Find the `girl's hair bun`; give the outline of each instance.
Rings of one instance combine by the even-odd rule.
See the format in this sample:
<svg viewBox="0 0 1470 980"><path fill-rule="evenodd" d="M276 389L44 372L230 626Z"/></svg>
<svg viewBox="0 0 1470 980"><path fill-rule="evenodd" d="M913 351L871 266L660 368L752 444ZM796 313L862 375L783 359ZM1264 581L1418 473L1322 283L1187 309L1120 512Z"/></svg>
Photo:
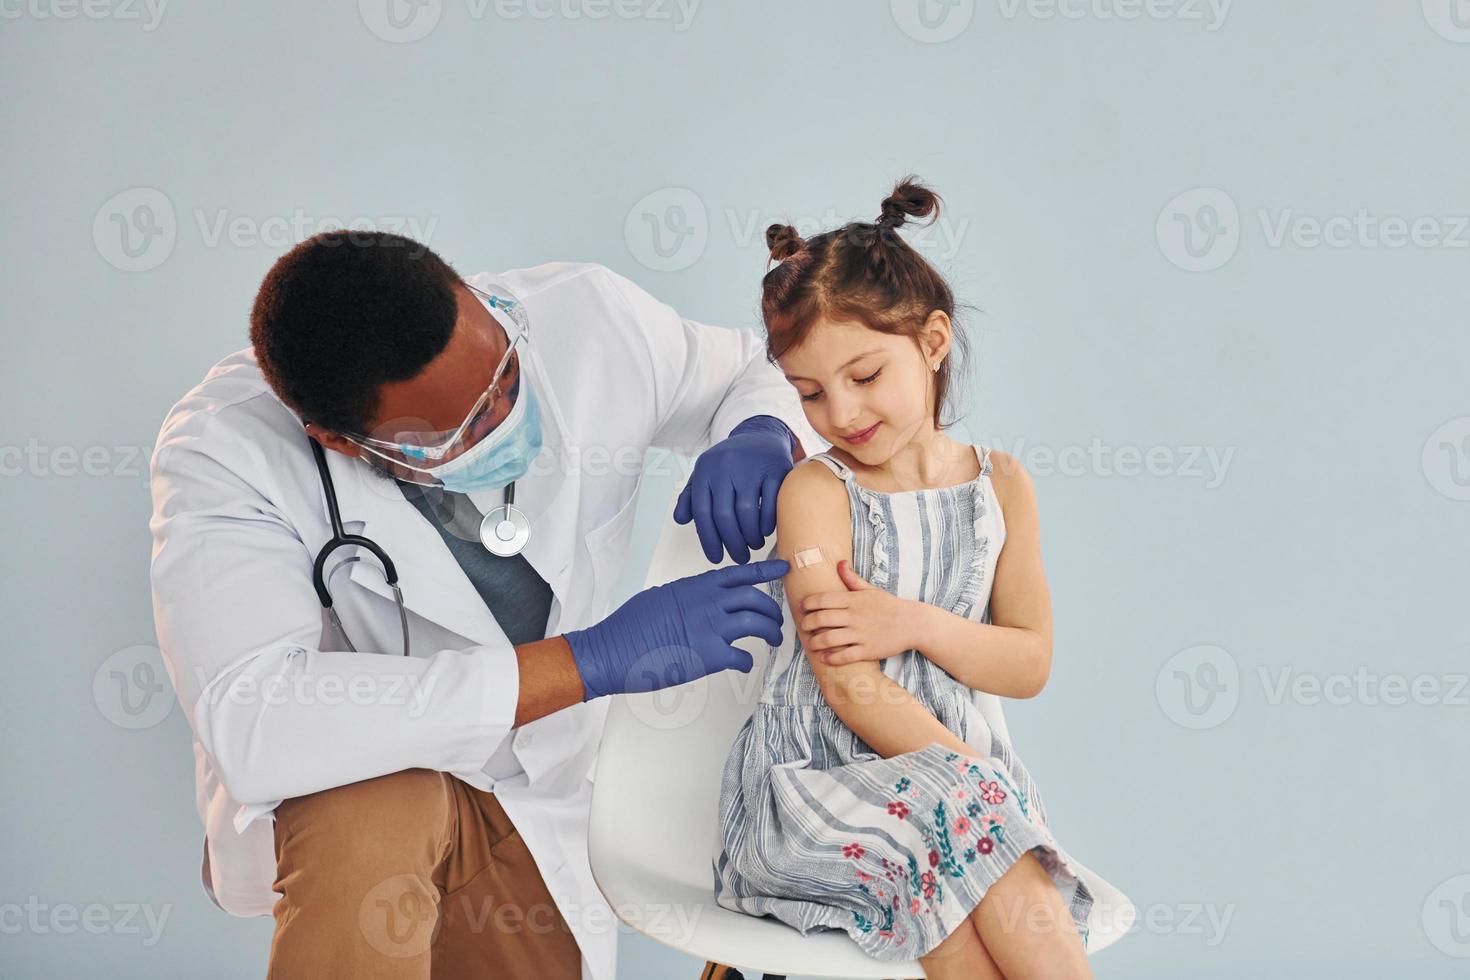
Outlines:
<svg viewBox="0 0 1470 980"><path fill-rule="evenodd" d="M940 196L912 176L901 179L890 195L882 202L880 214L875 223L881 228L896 229L902 226L908 218L937 217L941 201Z"/></svg>
<svg viewBox="0 0 1470 980"><path fill-rule="evenodd" d="M775 223L766 228L765 238L772 261L781 262L805 250L807 244L792 225Z"/></svg>

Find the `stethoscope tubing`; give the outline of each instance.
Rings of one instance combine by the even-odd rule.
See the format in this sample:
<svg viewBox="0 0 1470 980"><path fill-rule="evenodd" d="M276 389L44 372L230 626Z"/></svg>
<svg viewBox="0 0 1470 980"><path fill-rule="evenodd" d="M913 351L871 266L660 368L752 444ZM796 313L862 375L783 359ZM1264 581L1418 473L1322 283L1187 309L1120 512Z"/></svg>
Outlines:
<svg viewBox="0 0 1470 980"><path fill-rule="evenodd" d="M341 518L338 500L323 448L317 440L308 436L322 484L333 536L317 553L313 567L313 585L322 606L352 652L357 652L341 623L325 580L325 564L331 554L342 547L357 546L367 550L381 563L386 581L393 593L399 614L403 643L403 656L409 656L410 642L406 608L398 582L396 566L383 548L366 536L346 533Z"/></svg>

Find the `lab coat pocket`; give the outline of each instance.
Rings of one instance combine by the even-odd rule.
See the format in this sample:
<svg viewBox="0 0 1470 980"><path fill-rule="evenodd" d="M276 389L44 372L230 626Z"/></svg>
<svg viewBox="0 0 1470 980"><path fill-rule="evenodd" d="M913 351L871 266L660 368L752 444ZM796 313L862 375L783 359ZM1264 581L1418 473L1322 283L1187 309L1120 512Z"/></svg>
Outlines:
<svg viewBox="0 0 1470 980"><path fill-rule="evenodd" d="M639 496L644 476L640 473L628 498L609 520L590 531L586 537L587 548L593 565L595 586L593 609L602 609L612 591L627 556L631 528L637 513Z"/></svg>

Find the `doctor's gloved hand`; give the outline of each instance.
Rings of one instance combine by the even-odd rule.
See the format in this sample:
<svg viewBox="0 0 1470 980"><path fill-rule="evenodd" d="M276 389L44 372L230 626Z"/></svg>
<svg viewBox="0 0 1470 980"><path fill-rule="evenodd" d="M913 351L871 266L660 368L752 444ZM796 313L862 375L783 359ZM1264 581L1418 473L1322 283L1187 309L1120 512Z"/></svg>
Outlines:
<svg viewBox="0 0 1470 980"><path fill-rule="evenodd" d="M790 568L786 560L774 559L741 566L727 566L650 588L633 596L598 624L565 634L584 685L583 702L606 695L650 691L682 684L724 669L750 670L753 657L732 645L735 639L754 635L775 646L781 643L782 614L778 604L754 585L784 576Z"/></svg>
<svg viewBox="0 0 1470 980"><path fill-rule="evenodd" d="M720 563L724 549L736 563L744 564L750 559L750 549L759 548L776 527L776 503L779 486L793 466L794 437L785 424L772 416L756 416L739 423L726 438L699 455L689 481L680 494L674 512L674 520L682 525L693 519L702 548L711 563Z"/></svg>

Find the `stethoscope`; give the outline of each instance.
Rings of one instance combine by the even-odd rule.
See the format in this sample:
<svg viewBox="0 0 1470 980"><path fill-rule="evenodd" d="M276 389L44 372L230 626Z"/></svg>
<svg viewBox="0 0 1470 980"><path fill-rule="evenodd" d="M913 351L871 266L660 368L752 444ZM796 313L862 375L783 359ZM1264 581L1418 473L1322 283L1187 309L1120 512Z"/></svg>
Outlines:
<svg viewBox="0 0 1470 980"><path fill-rule="evenodd" d="M325 580L325 567L329 556L339 548L350 546L361 547L373 555L381 564L385 580L392 591L399 614L403 640L403 656L409 656L410 645L407 615L395 565L384 549L367 536L346 533L342 522L338 500L323 448L314 438L308 437L322 485L333 535L316 555L313 567L313 587L332 625L352 652L357 652L347 635L335 608ZM488 512L481 521L479 532L481 542L486 549L500 557L511 557L521 552L529 540L530 524L524 513L514 506L515 486L513 482L506 486L504 503ZM361 560L361 556L355 555L345 560L344 564Z"/></svg>

